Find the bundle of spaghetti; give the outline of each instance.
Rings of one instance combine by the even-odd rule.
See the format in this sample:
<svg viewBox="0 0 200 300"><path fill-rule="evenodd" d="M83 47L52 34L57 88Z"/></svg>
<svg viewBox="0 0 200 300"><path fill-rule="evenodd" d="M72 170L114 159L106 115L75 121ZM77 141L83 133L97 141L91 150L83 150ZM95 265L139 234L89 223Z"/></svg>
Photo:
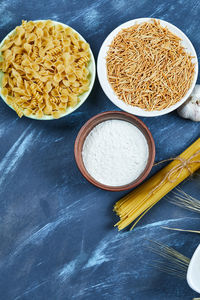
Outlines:
<svg viewBox="0 0 200 300"><path fill-rule="evenodd" d="M114 210L120 218L120 221L114 226L117 226L119 230L122 230L133 222L135 222L131 228L132 230L139 220L161 199L169 192L180 183L190 175L200 168L200 137L196 141L179 156L173 159L174 160L144 183L124 197L115 204Z"/></svg>
<svg viewBox="0 0 200 300"><path fill-rule="evenodd" d="M167 28L161 26L159 21L154 20L151 22L146 22L123 29L116 35L109 48L106 59L107 65L107 73L108 79L114 91L118 97L126 103L130 105L136 106L149 111L156 110L161 110L173 105L182 99L190 88L194 77L195 67L190 54L186 52L181 43L181 39L174 34Z"/></svg>

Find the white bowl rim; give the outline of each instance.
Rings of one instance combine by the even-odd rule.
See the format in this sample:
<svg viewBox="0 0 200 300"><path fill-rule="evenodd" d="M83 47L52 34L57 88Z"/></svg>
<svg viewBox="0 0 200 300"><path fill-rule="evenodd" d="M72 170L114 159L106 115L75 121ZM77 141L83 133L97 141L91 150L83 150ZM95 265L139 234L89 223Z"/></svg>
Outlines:
<svg viewBox="0 0 200 300"><path fill-rule="evenodd" d="M97 60L97 72L99 81L102 88L107 97L111 100L110 101L121 109L132 114L139 116L145 117L149 117L160 116L171 112L175 110L180 106L188 99L192 92L195 86L197 80L198 74L198 61L196 52L191 42L187 36L178 28L174 25L166 21L160 19L154 18L138 18L126 22L122 24L117 27L107 36L102 45L99 52ZM175 104L165 109L158 111L157 110L151 111L147 111L138 107L127 104L118 98L114 92L107 78L106 57L108 48L111 42L114 38L123 28L127 28L136 24L137 23L147 22L151 22L153 20L160 21L161 26L167 26L169 30L173 32L182 39L182 43L187 44L190 49L191 54L194 58L192 59L195 64L195 72L193 81L191 87L183 98ZM186 46L183 47L188 51L187 50Z"/></svg>
<svg viewBox="0 0 200 300"><path fill-rule="evenodd" d="M22 115L24 116L31 119L40 120L57 120L68 115L72 113L82 105L86 100L90 94L94 85L96 74L96 66L94 56L90 46L90 50L91 60L89 64L91 66L87 67L90 68L90 81L89 90L79 96L80 99L80 97L82 98L75 107L69 107L64 114L61 114L59 118L54 118L53 116L49 115L45 115L41 118L36 117L35 115L31 115L27 116L28 115ZM87 42L80 33L70 26L63 23L57 21L51 20L54 24L59 24L66 28L70 28L76 33L79 35L80 39L86 42ZM1 48L4 42L16 29L16 27L11 31L9 32L1 42L0 44L0 48ZM3 96L1 92L2 87L0 85L0 96L3 100L11 109L15 111L12 106L7 103L6 99L7 98ZM40 22L44 22L48 20L34 20L31 22L36 22L34 23Z"/></svg>
<svg viewBox="0 0 200 300"><path fill-rule="evenodd" d="M199 267L200 255L200 243L193 254L192 258L191 258L187 272L187 280L188 284L191 288L192 289L198 293L200 293L200 284L197 285L197 281L196 278L199 279L200 272L198 268L198 272L196 268ZM198 282L199 284L199 281Z"/></svg>

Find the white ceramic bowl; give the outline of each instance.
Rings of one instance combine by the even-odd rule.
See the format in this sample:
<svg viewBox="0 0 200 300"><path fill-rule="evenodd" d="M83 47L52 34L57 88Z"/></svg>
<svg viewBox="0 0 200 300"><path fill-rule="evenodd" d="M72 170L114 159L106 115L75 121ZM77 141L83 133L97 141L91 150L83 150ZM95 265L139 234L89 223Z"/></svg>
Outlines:
<svg viewBox="0 0 200 300"><path fill-rule="evenodd" d="M187 275L187 281L189 285L192 289L198 293L200 293L200 244L195 251L192 257L188 268Z"/></svg>
<svg viewBox="0 0 200 300"><path fill-rule="evenodd" d="M96 75L95 69L96 71L95 64L95 60L92 52L90 48L90 51L91 59L88 66L88 69L90 73L90 81L89 90L79 96L80 101L78 103L75 107L72 108L72 107L67 108L66 112L60 116L60 118L65 116L73 112L77 109L85 102L89 95L93 87L95 79L95 73ZM51 120L56 119L52 116L46 115L41 118L37 118L35 115L31 115L29 116L25 116L32 119L45 120ZM60 22L53 21L54 24L59 24L66 28L69 27L75 32L78 34L80 39L86 42L86 40L75 30L71 27L67 25ZM5 38L4 38L0 44L0 48L1 48L4 42L15 30L14 28ZM13 109L11 105L10 105L6 102L6 98L2 95L1 90L1 85L0 87L0 95L1 97L8 106ZM3 75L3 74L1 71L0 78L0 83ZM47 20L37 20L33 22L45 21Z"/></svg>
<svg viewBox="0 0 200 300"><path fill-rule="evenodd" d="M127 104L118 98L114 92L108 80L107 75L106 60L107 52L112 41L115 37L122 29L130 27L136 24L139 24L143 22L151 22L152 18L138 18L140 19L135 19L127 22L119 26L110 33L103 43L99 52L97 63L97 72L100 83L105 93L110 100L117 106L123 110L132 114L139 116L150 117L163 115L168 113L176 109L180 106L187 100L191 93L196 83L197 78L198 74L198 65L197 56L194 48L192 44L185 34L179 29L175 26L163 20L159 20L162 27L163 26L167 26L168 29L182 39L182 44L186 51L194 57L192 61L195 63L195 73L192 85L185 96L178 102L174 105L160 111L147 111L137 107Z"/></svg>

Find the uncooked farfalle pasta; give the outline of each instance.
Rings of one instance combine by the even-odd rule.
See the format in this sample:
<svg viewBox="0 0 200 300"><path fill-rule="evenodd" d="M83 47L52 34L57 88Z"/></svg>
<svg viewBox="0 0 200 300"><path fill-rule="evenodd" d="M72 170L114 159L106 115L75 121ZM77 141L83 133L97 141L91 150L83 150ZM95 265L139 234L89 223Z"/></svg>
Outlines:
<svg viewBox="0 0 200 300"><path fill-rule="evenodd" d="M90 60L90 53L89 44L80 39L78 34L69 27L65 27L60 24L55 24L52 20L34 22L32 21L23 21L21 26L16 27L15 32L7 38L0 49L1 53L0 70L4 73L1 85L1 93L6 99L7 103L13 107L19 117L33 115L40 119L45 115L49 115L54 118L58 118L64 114L68 107L73 107L79 102L79 96L88 90L90 82L89 75L88 64Z"/></svg>

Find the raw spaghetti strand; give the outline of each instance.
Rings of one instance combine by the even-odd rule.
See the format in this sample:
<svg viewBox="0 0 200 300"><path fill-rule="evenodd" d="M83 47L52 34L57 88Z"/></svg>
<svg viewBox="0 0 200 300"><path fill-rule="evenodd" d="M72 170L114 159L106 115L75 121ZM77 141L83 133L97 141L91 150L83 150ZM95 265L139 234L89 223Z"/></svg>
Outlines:
<svg viewBox="0 0 200 300"><path fill-rule="evenodd" d="M116 225L120 231L135 221L132 227L133 228L142 217L163 197L170 191L191 174L195 172L200 166L200 138L199 138L177 158L143 184L117 202L114 207L114 210L120 218L120 220Z"/></svg>

